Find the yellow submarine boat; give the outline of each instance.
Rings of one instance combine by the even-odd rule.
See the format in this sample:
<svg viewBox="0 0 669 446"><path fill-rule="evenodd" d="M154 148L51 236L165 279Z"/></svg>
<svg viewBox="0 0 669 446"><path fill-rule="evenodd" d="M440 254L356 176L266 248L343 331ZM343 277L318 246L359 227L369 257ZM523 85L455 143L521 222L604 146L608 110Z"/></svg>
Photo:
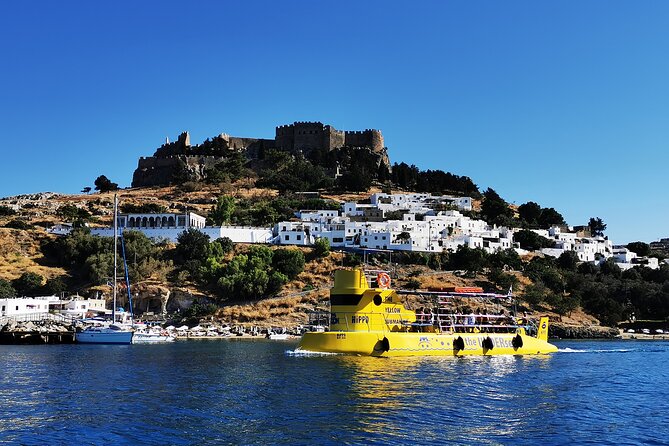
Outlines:
<svg viewBox="0 0 669 446"><path fill-rule="evenodd" d="M411 311L405 308L400 296L410 293L390 289L390 276L381 271L372 282L376 287L370 287L365 272L359 269L336 271L334 284L330 293L330 331L304 333L298 349L306 351L378 356L420 356L521 355L549 354L557 351L557 347L547 342L548 332L548 317L540 317L536 337L528 335L526 326L521 325L519 320L500 314L459 314L453 310L452 299L496 297L500 298L505 296L482 293L463 292L459 293L426 292L434 297L435 305L432 309Z"/></svg>

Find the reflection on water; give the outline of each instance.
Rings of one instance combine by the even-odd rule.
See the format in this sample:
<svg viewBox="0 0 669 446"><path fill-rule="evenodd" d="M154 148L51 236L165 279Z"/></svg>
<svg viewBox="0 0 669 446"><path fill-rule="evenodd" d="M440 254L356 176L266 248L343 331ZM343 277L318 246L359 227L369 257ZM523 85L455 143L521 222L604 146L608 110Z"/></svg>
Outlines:
<svg viewBox="0 0 669 446"><path fill-rule="evenodd" d="M649 343L561 342L560 348L577 350L581 353L534 356L377 358L344 356L287 356L286 344L261 341L228 340L212 342L191 341L159 346L2 346L0 355L0 444L56 445L83 444L205 445L226 444L491 444L640 443L663 443L665 412L659 409L669 396L663 378L669 357L669 343Z"/></svg>

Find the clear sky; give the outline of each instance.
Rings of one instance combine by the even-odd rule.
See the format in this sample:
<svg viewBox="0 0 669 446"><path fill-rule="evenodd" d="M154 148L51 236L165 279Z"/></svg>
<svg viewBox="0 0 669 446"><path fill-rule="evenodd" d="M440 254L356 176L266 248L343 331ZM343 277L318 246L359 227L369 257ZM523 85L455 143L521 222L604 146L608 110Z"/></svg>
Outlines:
<svg viewBox="0 0 669 446"><path fill-rule="evenodd" d="M102 173L122 186L129 186L139 156L150 156L168 135L172 141L181 131L189 130L193 144L223 132L236 136L273 138L275 126L296 121L320 121L344 130L382 129L392 162L403 162L470 176L482 190L492 186L505 200L519 204L532 200L561 212L570 225L585 224L590 217L599 216L609 225L606 232L616 244L669 237L669 199L667 194L669 157L669 1L445 1L423 2L367 1L109 1L9 1L0 2L3 24L0 28L0 197L42 191L76 193Z"/></svg>

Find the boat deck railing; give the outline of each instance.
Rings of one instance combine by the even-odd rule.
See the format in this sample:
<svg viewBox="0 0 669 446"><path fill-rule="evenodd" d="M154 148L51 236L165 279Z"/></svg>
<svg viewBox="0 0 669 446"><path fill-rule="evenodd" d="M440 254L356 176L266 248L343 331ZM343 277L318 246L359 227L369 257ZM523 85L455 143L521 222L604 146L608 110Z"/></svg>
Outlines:
<svg viewBox="0 0 669 446"><path fill-rule="evenodd" d="M422 332L437 328L440 332L462 333L467 332L514 332L520 328L530 331L532 324L528 321L522 320L501 315L492 315L482 314L472 315L455 313L447 314L417 313L410 311L389 314L374 312L342 312L338 311L332 315L331 324L344 326L346 331L383 331L398 326L405 331L417 331ZM510 323L505 323L507 319ZM361 326L366 328L361 330Z"/></svg>

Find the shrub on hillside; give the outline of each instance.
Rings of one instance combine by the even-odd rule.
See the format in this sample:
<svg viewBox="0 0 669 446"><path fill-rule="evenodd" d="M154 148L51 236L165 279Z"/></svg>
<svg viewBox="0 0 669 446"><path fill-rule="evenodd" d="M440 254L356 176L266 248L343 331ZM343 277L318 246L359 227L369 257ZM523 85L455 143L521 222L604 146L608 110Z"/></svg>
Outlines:
<svg viewBox="0 0 669 446"><path fill-rule="evenodd" d="M44 280L43 276L35 273L29 272L24 273L18 278L12 281L12 287L16 290L18 294L23 296L35 294L39 291L42 286L42 283Z"/></svg>
<svg viewBox="0 0 669 446"><path fill-rule="evenodd" d="M6 299L16 297L16 291L9 281L8 281L4 279L0 279L0 299Z"/></svg>
<svg viewBox="0 0 669 446"><path fill-rule="evenodd" d="M514 234L514 241L519 243L521 248L530 251L534 251L539 250L543 248L551 248L555 246L555 241L546 238L530 230L520 230Z"/></svg>
<svg viewBox="0 0 669 446"><path fill-rule="evenodd" d="M330 244L328 239L324 237L319 237L314 243L314 252L317 257L327 257L330 253Z"/></svg>
<svg viewBox="0 0 669 446"><path fill-rule="evenodd" d="M5 205L0 205L0 216L11 216L16 214L16 211L15 211L11 208Z"/></svg>
<svg viewBox="0 0 669 446"><path fill-rule="evenodd" d="M14 219L5 224L5 227L8 228L20 230L28 230L32 228L33 226L22 220Z"/></svg>

